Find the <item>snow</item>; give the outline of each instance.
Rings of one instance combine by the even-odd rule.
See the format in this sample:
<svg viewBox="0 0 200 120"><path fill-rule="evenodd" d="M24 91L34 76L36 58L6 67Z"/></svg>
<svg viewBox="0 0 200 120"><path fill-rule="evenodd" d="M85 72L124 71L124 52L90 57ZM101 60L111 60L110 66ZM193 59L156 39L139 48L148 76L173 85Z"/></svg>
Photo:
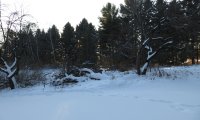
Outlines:
<svg viewBox="0 0 200 120"><path fill-rule="evenodd" d="M200 66L191 66L189 67L170 67L160 68L160 70L155 69L148 72L146 76L138 76L134 70L124 72L114 71L103 71L102 74L93 72L87 69L83 69L91 72L85 77L80 77L79 79L88 79L84 82L81 82L76 85L64 87L59 87L46 86L45 88L41 85L34 86L34 87L12 90L5 89L0 91L0 120L73 120L200 120L200 81L199 77L200 73ZM101 78L101 80L90 80L89 76ZM158 71L162 72L162 77L158 77ZM53 73L53 70L46 70L46 73L50 72ZM51 78L51 73L47 77Z"/></svg>

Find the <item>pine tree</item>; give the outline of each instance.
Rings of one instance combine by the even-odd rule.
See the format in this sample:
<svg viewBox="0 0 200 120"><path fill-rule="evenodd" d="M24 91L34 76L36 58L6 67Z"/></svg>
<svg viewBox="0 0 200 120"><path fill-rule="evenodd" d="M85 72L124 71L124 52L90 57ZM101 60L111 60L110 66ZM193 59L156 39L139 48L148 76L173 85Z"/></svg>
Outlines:
<svg viewBox="0 0 200 120"><path fill-rule="evenodd" d="M69 68L76 64L74 63L76 56L76 48L75 33L74 29L69 22L64 26L63 33L61 35L61 40L64 50L64 55L62 56L64 60L64 63L63 63L67 69L71 69Z"/></svg>
<svg viewBox="0 0 200 120"><path fill-rule="evenodd" d="M32 64L36 63L36 52L34 48L36 44L35 45L34 36L32 30L23 29L19 34L18 32L18 39L14 41L13 45L16 46L16 54L20 59L20 65L24 66L28 66Z"/></svg>
<svg viewBox="0 0 200 120"><path fill-rule="evenodd" d="M59 56L59 52L58 52L60 48L59 45L60 36L59 31L55 25L54 25L50 28L49 29L47 33L47 37L49 45L50 43L51 49L51 57L52 63L56 63L61 60L58 59L61 59L57 56Z"/></svg>
<svg viewBox="0 0 200 120"><path fill-rule="evenodd" d="M37 47L38 45L37 50L37 52L38 56L37 54L39 61L40 59L41 64L50 64L51 62L51 51L52 51L51 47L50 40L46 39L49 37L47 37L47 33L43 30L41 31L39 28L36 32L35 38L37 42Z"/></svg>
<svg viewBox="0 0 200 120"><path fill-rule="evenodd" d="M100 23L99 33L99 37L100 55L100 59L101 63L108 67L115 66L117 63L116 59L117 60L119 52L118 51L119 45L121 41L121 35L120 37L121 31L121 22L119 17L118 14L119 13L118 10L114 4L108 3L101 9L102 15L99 19Z"/></svg>
<svg viewBox="0 0 200 120"><path fill-rule="evenodd" d="M198 40L200 28L200 1L198 0L184 0L181 2L183 7L182 9L186 10L184 11L184 15L186 19L185 24L184 22L185 28L187 31L187 37L188 45L187 43L188 49L188 55L191 60L192 60L192 64L195 64L195 55L197 60L198 56L198 51L199 47L198 49L199 40Z"/></svg>
<svg viewBox="0 0 200 120"><path fill-rule="evenodd" d="M76 36L78 52L77 57L78 57L77 61L77 65L81 66L85 66L85 64L87 68L89 65L93 65L92 66L96 64L96 41L97 43L96 32L95 27L84 18L76 28Z"/></svg>

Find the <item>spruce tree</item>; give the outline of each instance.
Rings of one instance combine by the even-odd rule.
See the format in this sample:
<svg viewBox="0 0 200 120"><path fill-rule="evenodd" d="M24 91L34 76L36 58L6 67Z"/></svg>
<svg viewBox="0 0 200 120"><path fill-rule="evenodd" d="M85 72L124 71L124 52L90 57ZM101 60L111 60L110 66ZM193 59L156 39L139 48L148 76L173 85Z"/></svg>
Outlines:
<svg viewBox="0 0 200 120"><path fill-rule="evenodd" d="M100 54L100 58L101 64L103 64L108 67L116 66L117 62L116 60L119 58L119 53L118 51L119 45L121 41L121 35L120 37L121 31L121 22L118 13L119 13L118 10L114 4L108 3L103 7L101 11L102 15L103 16L99 17L100 24L99 33L99 38Z"/></svg>
<svg viewBox="0 0 200 120"><path fill-rule="evenodd" d="M64 26L64 27L63 31L61 35L61 40L64 50L64 55L62 56L64 61L64 63L63 63L67 69L71 69L69 68L76 64L74 63L76 56L76 48L75 33L74 29L69 22Z"/></svg>
<svg viewBox="0 0 200 120"><path fill-rule="evenodd" d="M59 55L60 57L59 53L60 49L59 44L60 40L59 42L60 38L60 36L59 31L55 25L54 25L50 28L49 29L47 33L48 44L49 44L51 48L51 53L50 51L51 57L52 64L53 63L58 63L56 62L60 61Z"/></svg>
<svg viewBox="0 0 200 120"><path fill-rule="evenodd" d="M81 66L90 67L90 66L93 67L96 63L96 47L97 37L95 27L84 18L76 28L76 36L78 52L77 55L78 59L77 60L77 65Z"/></svg>

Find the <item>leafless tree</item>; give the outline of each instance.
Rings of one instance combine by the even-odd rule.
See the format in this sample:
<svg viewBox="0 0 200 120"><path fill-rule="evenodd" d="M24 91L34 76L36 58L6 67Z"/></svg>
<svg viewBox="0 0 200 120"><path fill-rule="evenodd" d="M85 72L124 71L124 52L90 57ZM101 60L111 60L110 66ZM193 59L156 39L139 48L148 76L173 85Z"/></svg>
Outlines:
<svg viewBox="0 0 200 120"><path fill-rule="evenodd" d="M161 37L158 37L160 38L149 38L144 41L139 50L137 58L138 59L137 62L137 71L138 75L145 75L148 67L151 61L160 51L160 50L164 49L164 47L170 44L172 44L173 41L170 39L172 39L171 37L163 39L165 38ZM149 45L149 41L152 39L162 39L162 41L166 41L164 43L160 45L157 49L153 50L153 48ZM142 49L146 49L147 51L147 56L143 65L142 66L140 61L141 55L141 53Z"/></svg>
<svg viewBox="0 0 200 120"><path fill-rule="evenodd" d="M24 18L28 15L23 13L22 11L16 11L12 12L7 16L3 16L3 12L1 0L0 1L0 32L2 39L0 48L1 50L0 59L1 63L0 67L0 71L4 72L7 76L8 81L9 79L10 88L13 89L17 88L18 87L15 75L17 73L18 67L17 65L18 59L16 55L16 49L14 48L12 48L11 44L12 40L17 39L17 32L18 34L21 30L24 24ZM3 53L7 56L6 60L2 54ZM7 58L13 59L15 60L10 60ZM10 48L7 50L5 49Z"/></svg>

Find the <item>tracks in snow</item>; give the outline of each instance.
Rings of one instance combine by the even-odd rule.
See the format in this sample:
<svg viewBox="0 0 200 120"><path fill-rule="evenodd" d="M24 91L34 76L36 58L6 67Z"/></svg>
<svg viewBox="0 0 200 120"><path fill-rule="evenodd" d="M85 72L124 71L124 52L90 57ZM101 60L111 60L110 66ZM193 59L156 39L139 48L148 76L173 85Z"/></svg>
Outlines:
<svg viewBox="0 0 200 120"><path fill-rule="evenodd" d="M200 111L200 104L191 104L179 103L168 100L161 99L147 98L142 97L134 95L127 95L119 93L114 93L110 94L100 94L96 96L102 97L100 96L116 97L120 96L121 97L130 98L136 100L150 102L164 104L171 108L172 109L176 110L177 111L183 112L196 111Z"/></svg>

